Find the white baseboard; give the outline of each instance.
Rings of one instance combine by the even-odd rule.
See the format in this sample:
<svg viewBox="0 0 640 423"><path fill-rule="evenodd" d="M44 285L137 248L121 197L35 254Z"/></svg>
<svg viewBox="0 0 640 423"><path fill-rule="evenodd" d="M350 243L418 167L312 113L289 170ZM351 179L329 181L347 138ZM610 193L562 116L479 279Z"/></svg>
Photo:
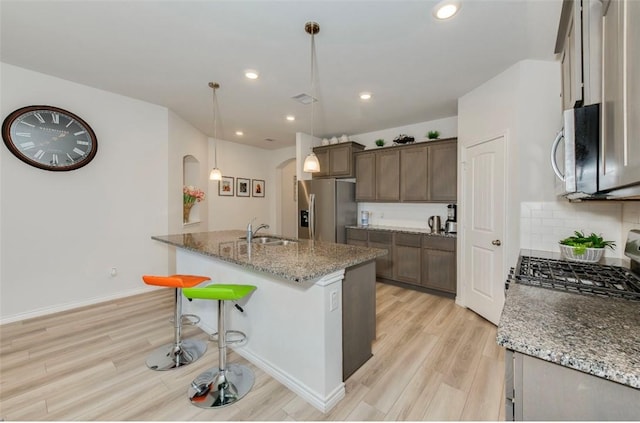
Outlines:
<svg viewBox="0 0 640 423"><path fill-rule="evenodd" d="M234 351L264 371L272 377L287 387L321 412L326 413L330 411L338 402L344 398L346 394L344 382L342 382L328 395L324 397L313 391L287 373L265 361L248 350L242 347L235 347Z"/></svg>
<svg viewBox="0 0 640 423"><path fill-rule="evenodd" d="M135 289L116 293L111 295L91 298L81 301L55 305L38 309L23 313L7 316L0 317L0 325L2 325L14 322L56 313L90 305L96 304L122 298L144 293L161 288L149 288L143 285L142 287Z"/></svg>

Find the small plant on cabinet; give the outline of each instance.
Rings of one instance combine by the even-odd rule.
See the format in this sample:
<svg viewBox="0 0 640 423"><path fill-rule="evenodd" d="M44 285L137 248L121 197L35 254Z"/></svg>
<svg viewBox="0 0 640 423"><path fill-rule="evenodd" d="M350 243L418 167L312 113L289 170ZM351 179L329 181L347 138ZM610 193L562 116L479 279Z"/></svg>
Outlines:
<svg viewBox="0 0 640 423"><path fill-rule="evenodd" d="M435 130L433 131L429 131L427 134L428 139L438 139L440 135L439 131Z"/></svg>
<svg viewBox="0 0 640 423"><path fill-rule="evenodd" d="M379 139L375 140L375 142L376 146L381 147L385 145L385 143L384 139Z"/></svg>

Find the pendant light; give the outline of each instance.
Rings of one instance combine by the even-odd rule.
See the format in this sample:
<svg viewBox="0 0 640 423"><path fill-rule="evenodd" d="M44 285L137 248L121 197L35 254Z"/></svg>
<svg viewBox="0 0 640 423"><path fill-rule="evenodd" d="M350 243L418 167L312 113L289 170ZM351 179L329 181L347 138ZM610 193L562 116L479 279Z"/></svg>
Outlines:
<svg viewBox="0 0 640 423"><path fill-rule="evenodd" d="M314 102L316 102L315 85L315 68L314 64L315 54L315 40L314 36L319 32L320 28L318 23L310 21L305 24L305 31L311 35L311 110L311 142L313 142L314 126ZM303 172L315 173L320 171L320 166L319 161L312 149L310 154L304 159Z"/></svg>
<svg viewBox="0 0 640 423"><path fill-rule="evenodd" d="M220 85L216 82L209 82L208 86L213 89L213 102L212 100L213 108L213 115L214 137L214 168L210 171L209 179L211 180L222 181L222 174L220 170L217 165L217 116L216 112L217 106L217 102L216 89L220 88Z"/></svg>

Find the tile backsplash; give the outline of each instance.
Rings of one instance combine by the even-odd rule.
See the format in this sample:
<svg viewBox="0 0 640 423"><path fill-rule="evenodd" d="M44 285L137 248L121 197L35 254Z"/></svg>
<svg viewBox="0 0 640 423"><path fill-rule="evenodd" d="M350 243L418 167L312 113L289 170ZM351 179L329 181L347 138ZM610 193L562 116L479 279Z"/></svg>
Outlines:
<svg viewBox="0 0 640 423"><path fill-rule="evenodd" d="M606 240L613 240L616 244L616 250L605 249L605 257L622 257L628 229L640 227L640 207L617 202L582 202L572 203L564 201L556 202L521 202L520 234L521 248L559 252L558 241L571 235L576 231L581 231L588 234L592 232L600 235Z"/></svg>
<svg viewBox="0 0 640 423"><path fill-rule="evenodd" d="M447 204L433 203L421 203L417 204L405 203L358 203L358 223L360 223L360 212L364 210L370 211L369 224L379 226L393 226L397 227L427 229L428 227L427 221L430 216L435 215L440 216L443 226L447 216Z"/></svg>

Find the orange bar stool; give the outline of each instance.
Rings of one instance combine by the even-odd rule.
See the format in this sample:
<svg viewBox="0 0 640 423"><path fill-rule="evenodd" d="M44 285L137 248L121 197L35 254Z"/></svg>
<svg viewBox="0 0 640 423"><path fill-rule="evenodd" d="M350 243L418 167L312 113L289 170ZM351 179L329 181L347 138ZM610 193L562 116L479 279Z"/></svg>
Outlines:
<svg viewBox="0 0 640 423"><path fill-rule="evenodd" d="M227 341L227 334L235 335L240 334L246 339L246 335L239 331L225 331L225 301L237 301L244 298L254 291L256 287L251 285L213 284L205 287L185 288L182 294L189 299L218 300L218 334L217 338L219 354L218 368L212 368L201 374L192 382L188 392L189 398L192 404L201 408L214 408L223 407L234 403L246 395L252 387L255 379L253 372L249 367L238 364L226 364ZM242 311L242 307L236 306Z"/></svg>
<svg viewBox="0 0 640 423"><path fill-rule="evenodd" d="M175 289L175 303L173 323L174 327L174 342L163 346L153 352L146 361L147 366L151 369L161 371L168 370L187 365L195 361L199 358L206 352L207 346L205 342L198 340L182 340L181 335L183 322L183 318L189 319L187 324L196 324L200 321L199 317L192 315L182 315L182 289L193 287L211 279L205 276L187 275L158 276L152 275L144 275L142 278L145 283L149 285L173 288Z"/></svg>

